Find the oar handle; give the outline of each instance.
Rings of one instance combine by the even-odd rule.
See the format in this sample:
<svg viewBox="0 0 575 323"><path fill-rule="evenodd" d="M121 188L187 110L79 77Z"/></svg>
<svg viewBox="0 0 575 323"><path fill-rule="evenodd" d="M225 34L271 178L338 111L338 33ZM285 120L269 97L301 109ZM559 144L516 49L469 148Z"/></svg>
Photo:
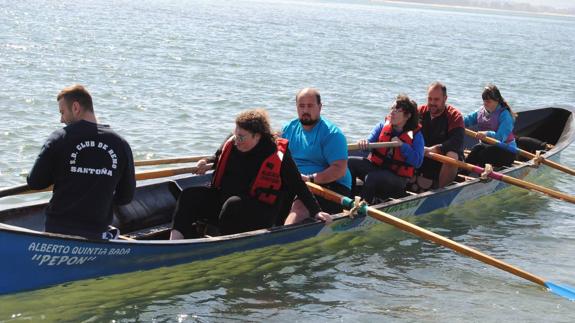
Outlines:
<svg viewBox="0 0 575 323"><path fill-rule="evenodd" d="M376 209L368 206L367 211L368 215L376 219L394 226L401 230L415 235L426 240L431 241L460 253L468 256L528 280L540 285L545 286L545 280L539 277L487 255L467 246L461 244L413 224ZM334 202L339 203L345 207L349 207L346 203L346 199L351 200L344 196L313 183L306 182L311 191L315 194Z"/></svg>
<svg viewBox="0 0 575 323"><path fill-rule="evenodd" d="M185 167L171 168L156 170L152 170L144 171L136 173L136 180L145 180L159 178L174 176L189 173L195 173L198 169L197 165L192 167ZM213 164L207 164L206 167L211 167Z"/></svg>
<svg viewBox="0 0 575 323"><path fill-rule="evenodd" d="M559 170L567 173L571 175L575 175L575 170L563 165L557 163L548 159L542 157L540 162L546 165ZM493 138L489 137L486 137L480 140L489 144L498 145L511 151L515 153L515 150L508 146ZM517 148L516 151L518 153L522 156L531 159L537 158L535 154L534 154L519 148ZM465 129L465 134L471 137L477 138L477 132L473 131L469 129ZM554 146L547 145L548 148Z"/></svg>
<svg viewBox="0 0 575 323"><path fill-rule="evenodd" d="M398 147L402 145L402 143L400 142L393 141L389 142L380 142L368 143L368 149L385 148L389 148ZM356 144L348 144L348 150L359 150L361 149L359 144L355 143Z"/></svg>
<svg viewBox="0 0 575 323"><path fill-rule="evenodd" d="M575 203L575 196L574 196L560 192L535 184L509 176L496 172L491 172L486 175L493 179L497 180L523 188L537 191L548 195L571 203ZM425 152L426 156L442 163L450 164L477 174L482 174L485 170L481 167L463 162L443 155L431 152Z"/></svg>
<svg viewBox="0 0 575 323"><path fill-rule="evenodd" d="M187 163L196 162L202 159L206 159L212 156L182 156L184 157L166 158L161 159L139 160L134 162L135 166L146 166L159 165L168 164Z"/></svg>
<svg viewBox="0 0 575 323"><path fill-rule="evenodd" d="M499 142L497 139L489 137L485 137L481 139L484 142L491 144L500 144L500 140ZM465 134L469 136L470 137L477 139L478 134L479 133L467 128L465 130ZM528 152L524 151L523 152L530 154ZM520 151L519 148L518 151Z"/></svg>

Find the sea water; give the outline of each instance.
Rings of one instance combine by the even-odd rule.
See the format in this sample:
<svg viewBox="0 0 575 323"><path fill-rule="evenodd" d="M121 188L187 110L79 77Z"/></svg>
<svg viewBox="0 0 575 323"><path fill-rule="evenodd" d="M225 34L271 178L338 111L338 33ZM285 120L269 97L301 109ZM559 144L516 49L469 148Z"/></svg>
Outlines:
<svg viewBox="0 0 575 323"><path fill-rule="evenodd" d="M240 111L256 107L268 108L275 130L296 116L294 97L299 89L310 86L320 89L323 100L322 115L341 127L350 143L366 137L387 112L396 95L404 92L421 104L426 102L426 86L437 79L447 84L448 102L467 114L480 106L483 86L494 82L515 110L575 104L575 18L569 17L364 1L226 1L166 0L0 1L0 187L22 184L48 134L60 127L56 97L61 88L81 82L91 91L99 121L110 125L130 142L136 159L211 154L234 128L234 117ZM41 290L0 297L0 321L179 321L311 321L552 322L575 322L575 305L525 280L401 232L383 224L361 233L349 233L223 257L200 263L76 282ZM468 204L408 220L556 283L575 285L575 208L567 203L516 188ZM536 178L539 184L575 195L571 176L552 170ZM563 152L561 163L575 168L575 152L571 146ZM0 208L36 198L28 196L0 199Z"/></svg>

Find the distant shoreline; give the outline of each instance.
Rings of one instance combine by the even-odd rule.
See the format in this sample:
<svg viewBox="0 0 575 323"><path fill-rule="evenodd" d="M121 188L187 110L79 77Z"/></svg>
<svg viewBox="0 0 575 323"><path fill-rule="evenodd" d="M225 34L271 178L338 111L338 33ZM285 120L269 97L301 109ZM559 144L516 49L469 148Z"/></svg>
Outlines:
<svg viewBox="0 0 575 323"><path fill-rule="evenodd" d="M533 14L547 16L568 17L572 18L575 17L575 14L559 13L552 12L534 11L517 10L509 9L501 9L484 7L460 5L452 5L436 3L423 2L413 1L391 0L369 0L372 2L379 3L391 3L395 4L416 5L423 5L432 7L443 8L469 9L477 9L486 11L503 12L513 12L527 14Z"/></svg>

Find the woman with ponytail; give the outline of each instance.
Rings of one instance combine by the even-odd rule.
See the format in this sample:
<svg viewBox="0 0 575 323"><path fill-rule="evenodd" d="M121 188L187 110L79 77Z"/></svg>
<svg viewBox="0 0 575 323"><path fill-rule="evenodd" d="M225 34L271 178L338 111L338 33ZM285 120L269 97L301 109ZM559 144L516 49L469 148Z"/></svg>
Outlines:
<svg viewBox="0 0 575 323"><path fill-rule="evenodd" d="M482 94L483 106L478 110L464 117L464 122L466 127L477 126L477 133L476 138L480 140L486 137L490 137L498 140L503 144L495 145L488 145L481 142L474 146L466 159L466 162L482 167L486 164L490 164L496 167L508 166L512 164L515 159L515 153L517 146L513 132L513 128L516 115L501 94L498 88L494 84L489 84L484 89Z"/></svg>

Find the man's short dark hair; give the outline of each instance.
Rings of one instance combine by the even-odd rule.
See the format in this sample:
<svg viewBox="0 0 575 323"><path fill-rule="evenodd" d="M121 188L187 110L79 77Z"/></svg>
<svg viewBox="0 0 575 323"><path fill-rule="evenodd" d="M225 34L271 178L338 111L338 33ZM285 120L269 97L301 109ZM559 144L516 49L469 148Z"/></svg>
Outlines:
<svg viewBox="0 0 575 323"><path fill-rule="evenodd" d="M68 104L72 104L74 102L78 102L84 109L88 111L93 112L93 105L92 98L90 94L84 86L78 84L63 88L57 96L57 101L64 99Z"/></svg>
<svg viewBox="0 0 575 323"><path fill-rule="evenodd" d="M439 87L442 91L444 96L447 96L447 93L446 86L442 83L438 81L435 81L429 85L428 90Z"/></svg>
<svg viewBox="0 0 575 323"><path fill-rule="evenodd" d="M316 98L316 101L318 105L321 105L321 97L319 91L313 88L305 88L301 90L296 94L296 104L298 101L299 97L302 92L307 91L311 91L315 94Z"/></svg>

